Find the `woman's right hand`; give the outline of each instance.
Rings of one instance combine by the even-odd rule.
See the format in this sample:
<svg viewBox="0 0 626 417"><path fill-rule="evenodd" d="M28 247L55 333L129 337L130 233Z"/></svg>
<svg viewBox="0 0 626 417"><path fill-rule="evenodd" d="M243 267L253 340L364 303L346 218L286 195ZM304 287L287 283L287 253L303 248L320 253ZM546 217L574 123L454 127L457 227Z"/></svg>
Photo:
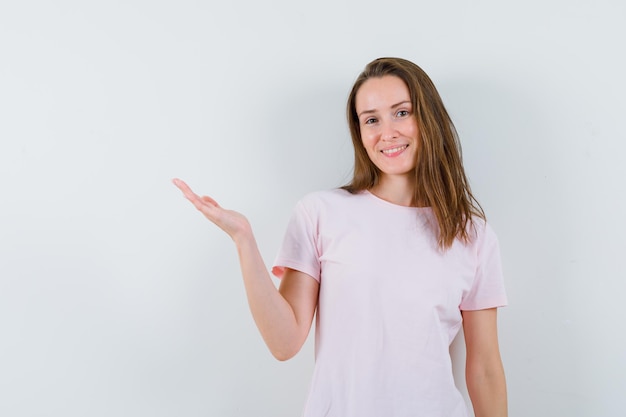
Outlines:
<svg viewBox="0 0 626 417"><path fill-rule="evenodd" d="M174 179L173 183L182 191L184 195L204 216L230 235L237 245L241 268L249 304L254 319L267 345L274 356L281 360L287 360L299 351L309 334L316 309L319 291L319 282L302 272L287 268L281 282L279 291L271 279L255 241L248 220L238 212L223 209L210 197L201 197L194 193L182 180Z"/></svg>
<svg viewBox="0 0 626 417"><path fill-rule="evenodd" d="M207 196L200 196L194 193L188 185L182 180L175 178L173 181L174 185L180 189L185 197L208 219L224 231L236 242L241 237L251 234L251 228L249 223L245 216L235 211L223 209L215 200Z"/></svg>

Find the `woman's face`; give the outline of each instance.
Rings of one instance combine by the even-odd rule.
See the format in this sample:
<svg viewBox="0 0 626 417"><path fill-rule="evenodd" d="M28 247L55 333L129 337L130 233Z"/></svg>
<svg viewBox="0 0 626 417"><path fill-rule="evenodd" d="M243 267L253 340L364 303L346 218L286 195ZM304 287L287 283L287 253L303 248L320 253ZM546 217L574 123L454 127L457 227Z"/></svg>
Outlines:
<svg viewBox="0 0 626 417"><path fill-rule="evenodd" d="M355 100L356 112L358 116L361 134L361 139L370 159L380 171L382 177L389 176L402 176L409 177L411 172L415 169L419 138L417 122L412 105L409 91L404 81L395 76L389 75L377 78L371 78L364 82L357 92Z"/></svg>

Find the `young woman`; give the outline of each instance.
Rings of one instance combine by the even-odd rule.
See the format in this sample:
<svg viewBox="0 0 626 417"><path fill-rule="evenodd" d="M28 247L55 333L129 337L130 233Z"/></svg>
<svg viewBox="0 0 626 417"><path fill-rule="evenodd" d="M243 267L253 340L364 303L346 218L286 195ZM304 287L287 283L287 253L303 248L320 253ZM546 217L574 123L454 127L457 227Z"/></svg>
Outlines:
<svg viewBox="0 0 626 417"><path fill-rule="evenodd" d="M463 399L453 382L449 345L463 325L467 350L466 369L467 384L476 417L501 417L507 415L506 385L497 339L497 308L506 305L497 239L470 190L461 162L460 147L453 125L431 80L416 64L399 58L380 58L368 64L355 83L348 100L347 112L355 153L354 180L340 189L311 193L297 204L272 272L282 280L277 291L261 258L249 222L239 213L223 209L209 197L199 197L183 181L173 180L187 198L210 220L230 235L237 248L250 307L260 332L273 355L280 360L290 359L302 347L316 314L316 364L304 417L463 417L469 414Z"/></svg>

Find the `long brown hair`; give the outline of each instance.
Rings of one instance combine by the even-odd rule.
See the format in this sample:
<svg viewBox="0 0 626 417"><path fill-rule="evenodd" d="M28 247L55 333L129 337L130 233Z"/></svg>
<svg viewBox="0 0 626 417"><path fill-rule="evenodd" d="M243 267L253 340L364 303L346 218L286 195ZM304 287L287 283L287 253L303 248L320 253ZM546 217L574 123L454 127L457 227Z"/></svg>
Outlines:
<svg viewBox="0 0 626 417"><path fill-rule="evenodd" d="M440 248L445 249L449 248L457 237L466 242L471 239L470 225L474 216L485 220L484 212L472 193L462 163L461 147L456 130L433 83L426 73L417 65L407 60L398 58L380 58L369 63L358 77L350 93L347 104L347 117L354 148L355 160L353 180L342 188L352 193L370 189L378 183L380 175L378 168L371 161L362 143L358 116L356 112L356 95L363 83L371 78L378 78L389 75L402 79L408 88L418 127L420 143L416 158L414 201L431 207L438 222L438 243Z"/></svg>

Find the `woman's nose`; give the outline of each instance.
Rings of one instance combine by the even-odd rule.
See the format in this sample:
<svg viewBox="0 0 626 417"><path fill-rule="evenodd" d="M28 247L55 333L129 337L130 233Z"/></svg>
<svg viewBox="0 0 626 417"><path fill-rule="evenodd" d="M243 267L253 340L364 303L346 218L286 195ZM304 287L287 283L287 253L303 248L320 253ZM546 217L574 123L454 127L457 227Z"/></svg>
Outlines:
<svg viewBox="0 0 626 417"><path fill-rule="evenodd" d="M393 123L393 121L383 121L381 124L381 139L384 140L392 140L396 138L398 134L397 135L397 130Z"/></svg>

